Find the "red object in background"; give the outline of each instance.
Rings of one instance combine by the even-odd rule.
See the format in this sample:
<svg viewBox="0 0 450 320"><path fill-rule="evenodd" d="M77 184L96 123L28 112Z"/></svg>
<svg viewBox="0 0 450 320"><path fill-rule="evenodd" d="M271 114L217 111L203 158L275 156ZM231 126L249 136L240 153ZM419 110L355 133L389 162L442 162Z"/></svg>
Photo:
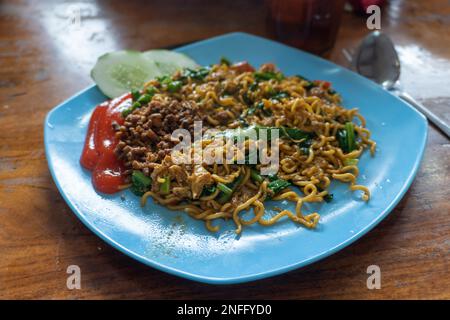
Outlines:
<svg viewBox="0 0 450 320"><path fill-rule="evenodd" d="M318 54L325 54L329 52L334 45L338 30L340 25L340 21L344 6L345 0L268 0L268 9L267 24L269 31L275 39L293 46Z"/></svg>
<svg viewBox="0 0 450 320"><path fill-rule="evenodd" d="M242 61L237 63L236 63L231 66L231 68L239 73L248 72L253 72L256 70L246 61Z"/></svg>
<svg viewBox="0 0 450 320"><path fill-rule="evenodd" d="M385 0L349 0L349 2L352 6L355 12L362 13L366 14L366 11L369 6L374 5L382 6L385 4Z"/></svg>
<svg viewBox="0 0 450 320"><path fill-rule="evenodd" d="M91 117L83 151L80 160L81 165L92 172L92 182L94 186L98 191L109 194L119 191L119 186L125 184L124 174L125 168L123 164L117 157L114 152L115 147L117 146L118 140L115 136L115 132L111 124L115 122L120 125L124 122L121 112L131 101L131 94L126 94L116 99L103 103L96 107Z"/></svg>

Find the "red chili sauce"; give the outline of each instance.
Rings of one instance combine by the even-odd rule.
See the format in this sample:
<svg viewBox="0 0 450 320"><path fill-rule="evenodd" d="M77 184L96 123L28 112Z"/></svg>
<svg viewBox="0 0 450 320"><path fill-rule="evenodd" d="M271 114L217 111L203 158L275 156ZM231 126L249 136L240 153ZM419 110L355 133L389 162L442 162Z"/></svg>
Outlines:
<svg viewBox="0 0 450 320"><path fill-rule="evenodd" d="M80 160L81 165L92 172L92 182L97 191L110 194L120 191L119 186L125 184L125 178L124 174L125 168L121 160L119 160L114 152L115 147L118 143L112 124L114 120L117 124L122 125L124 120L120 112L130 105L131 101L131 94L128 93L118 98L103 103L97 106L92 115L90 120L83 150Z"/></svg>

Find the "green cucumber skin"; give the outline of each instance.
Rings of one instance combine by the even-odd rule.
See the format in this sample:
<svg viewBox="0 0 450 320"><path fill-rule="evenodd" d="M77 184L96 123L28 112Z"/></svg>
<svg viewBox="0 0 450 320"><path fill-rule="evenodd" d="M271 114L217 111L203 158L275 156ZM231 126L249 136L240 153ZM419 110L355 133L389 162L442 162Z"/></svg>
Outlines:
<svg viewBox="0 0 450 320"><path fill-rule="evenodd" d="M110 98L114 98L134 89L141 89L145 82L160 76L185 68L190 68L198 66L195 61L184 54L165 50L160 49L147 51L143 53L133 50L125 50L107 53L99 57L95 66L91 71L91 77L103 93Z"/></svg>
<svg viewBox="0 0 450 320"><path fill-rule="evenodd" d="M114 98L134 89L140 89L146 81L161 75L156 63L143 58L140 52L136 51L127 50L125 51L119 51L105 54L100 57L91 72L91 76L103 93L109 97Z"/></svg>
<svg viewBox="0 0 450 320"><path fill-rule="evenodd" d="M194 68L199 67L197 63L185 54L167 50L161 49L156 49L143 52L144 58L149 59L154 61L160 70L164 74L172 74L177 71L186 68Z"/></svg>

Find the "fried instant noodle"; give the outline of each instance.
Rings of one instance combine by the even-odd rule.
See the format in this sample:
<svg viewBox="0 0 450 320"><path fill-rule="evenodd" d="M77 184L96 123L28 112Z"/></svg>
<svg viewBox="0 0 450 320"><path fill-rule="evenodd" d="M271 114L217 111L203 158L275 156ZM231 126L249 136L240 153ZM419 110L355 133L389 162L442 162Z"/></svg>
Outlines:
<svg viewBox="0 0 450 320"><path fill-rule="evenodd" d="M356 109L345 109L341 104L341 98L326 81L311 81L299 76L285 76L271 64L265 64L255 71L247 62L231 65L225 61L207 68L178 72L172 76L153 80L147 83L142 93L151 92L151 100L138 106L125 115L125 124L119 127L116 133L120 140L115 153L125 162L130 183L134 184L133 175L139 172L149 180L146 189L140 191L142 207L150 197L158 203L174 210L182 210L195 219L203 220L208 230L218 232L219 228L213 221L219 219L232 220L236 226L236 232L241 233L244 226L257 223L266 226L273 225L285 217L308 228L315 228L321 216L316 212L304 212L303 203L329 201L332 197L327 189L333 179L348 183L351 190L361 192L361 200L368 201L371 193L367 187L357 184L359 158L366 148L374 155L376 144L370 138L370 131L365 128L365 120ZM279 138L274 140L278 147L279 165L276 175L264 176L259 173L264 166L257 157L255 164L245 161L251 147L260 144L259 138L244 140L244 149L231 145L232 139L225 142L223 137L206 138L191 145L204 152L208 151L218 157L232 154L231 161L208 163L204 161L178 163L172 151L181 141L171 136L175 129L184 128L193 136L195 121L201 121L203 131L214 128L220 132L235 132L247 128L266 128L279 130ZM274 216L267 215L264 203L266 199L295 201L295 211L281 210ZM251 209L252 218L243 219L242 214ZM270 143L267 151L271 152Z"/></svg>

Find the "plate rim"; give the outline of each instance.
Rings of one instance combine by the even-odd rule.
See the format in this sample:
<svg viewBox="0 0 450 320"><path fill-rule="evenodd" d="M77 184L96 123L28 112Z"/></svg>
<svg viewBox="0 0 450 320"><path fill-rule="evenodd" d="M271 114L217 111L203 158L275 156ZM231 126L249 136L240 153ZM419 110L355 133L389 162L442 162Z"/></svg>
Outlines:
<svg viewBox="0 0 450 320"><path fill-rule="evenodd" d="M383 209L374 219L358 232L353 235L349 238L326 250L306 259L280 267L257 273L242 276L230 277L215 277L199 275L177 268L169 266L154 259L142 256L122 245L103 233L101 229L97 228L86 219L84 214L78 209L65 192L56 176L52 162L50 161L49 140L50 119L57 110L64 107L68 102L96 88L96 83L81 90L53 108L47 114L44 121L44 142L46 159L53 180L60 194L78 219L92 232L109 245L128 256L146 265L167 273L190 280L203 283L224 285L229 284L235 284L253 281L271 277L295 270L316 262L325 258L349 246L364 235L370 231L382 221L397 205L407 192L418 172L421 163L423 159L429 129L427 120L423 115L410 105L402 101L403 105L413 110L415 115L424 127L424 132L419 144L419 151L414 162L412 169L409 173L400 190L390 204ZM363 81L370 81L351 70L315 55L309 53L266 38L243 32L232 32L202 40L183 46L177 48L173 51L188 49L215 40L233 37L249 37L274 43L292 49L297 50L314 58L319 59L331 66L336 66L351 72ZM383 92L390 94L393 98L401 100L390 92L379 87Z"/></svg>

